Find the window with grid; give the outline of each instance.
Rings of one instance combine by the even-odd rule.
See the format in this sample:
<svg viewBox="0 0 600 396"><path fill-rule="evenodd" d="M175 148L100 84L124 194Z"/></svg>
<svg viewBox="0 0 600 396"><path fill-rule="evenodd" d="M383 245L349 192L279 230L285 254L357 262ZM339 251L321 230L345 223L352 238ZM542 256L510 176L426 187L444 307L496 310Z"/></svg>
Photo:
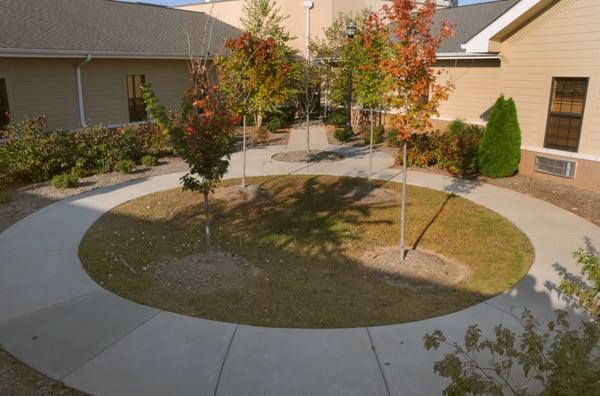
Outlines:
<svg viewBox="0 0 600 396"><path fill-rule="evenodd" d="M553 78L549 113L545 141L545 147L549 148L576 152L578 149L583 118L588 81L588 78Z"/></svg>
<svg viewBox="0 0 600 396"><path fill-rule="evenodd" d="M147 119L144 101L142 97L141 87L145 82L145 75L128 75L127 78L128 103L129 109L129 121L132 122L143 121Z"/></svg>
<svg viewBox="0 0 600 396"><path fill-rule="evenodd" d="M0 79L0 129L4 127L8 123L9 119L9 110L7 94L6 85L4 79Z"/></svg>

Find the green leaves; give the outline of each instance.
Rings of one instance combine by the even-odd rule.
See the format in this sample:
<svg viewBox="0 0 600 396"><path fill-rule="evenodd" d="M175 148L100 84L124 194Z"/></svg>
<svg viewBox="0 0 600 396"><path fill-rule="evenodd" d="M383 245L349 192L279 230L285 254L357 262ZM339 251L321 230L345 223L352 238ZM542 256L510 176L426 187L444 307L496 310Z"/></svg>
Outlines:
<svg viewBox="0 0 600 396"><path fill-rule="evenodd" d="M566 276L561 285L561 290L572 297L579 307L586 309L596 318L592 321L582 321L578 329L571 328L568 312L556 311L554 320L549 322L546 331L542 330L538 322L530 311L525 309L521 316L521 331L515 332L499 324L493 330L493 338L482 338L482 333L478 325L471 325L465 333L463 345L449 342L440 330L423 337L426 350L437 349L443 344L453 350L434 365L434 373L450 380L451 384L444 390L444 395L529 395L528 387L542 388L542 395L600 395L600 326L597 322L600 280L597 276L599 268L598 258L590 252L581 249L573 254L581 266L585 279Z"/></svg>

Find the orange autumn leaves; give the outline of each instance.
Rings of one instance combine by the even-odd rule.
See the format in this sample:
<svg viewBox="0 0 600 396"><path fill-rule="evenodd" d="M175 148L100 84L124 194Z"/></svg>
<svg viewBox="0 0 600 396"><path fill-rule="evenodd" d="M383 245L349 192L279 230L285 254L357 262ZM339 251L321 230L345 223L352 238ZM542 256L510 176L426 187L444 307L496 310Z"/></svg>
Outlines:
<svg viewBox="0 0 600 396"><path fill-rule="evenodd" d="M384 101L389 107L400 110L394 118L395 127L399 130L398 140L408 140L412 132L430 127L430 118L439 115L437 109L440 102L447 99L454 86L451 82L440 83L437 79L441 72L433 70L437 51L442 41L453 34L453 29L448 23L444 22L434 29L435 2L429 0L417 9L415 0L393 0L392 4L383 6L381 13L373 13L369 16L363 36L363 41L371 56L379 61L369 64L369 66L378 68L381 75L385 76L387 85ZM372 44L382 40L386 42L385 46Z"/></svg>

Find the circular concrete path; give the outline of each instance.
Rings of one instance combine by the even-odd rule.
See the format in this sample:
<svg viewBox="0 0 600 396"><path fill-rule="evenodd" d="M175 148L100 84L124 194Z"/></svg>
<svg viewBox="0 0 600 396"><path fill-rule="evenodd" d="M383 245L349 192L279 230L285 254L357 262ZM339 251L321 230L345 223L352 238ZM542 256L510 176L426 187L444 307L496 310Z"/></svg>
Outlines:
<svg viewBox="0 0 600 396"><path fill-rule="evenodd" d="M433 374L432 365L442 354L424 351L422 338L425 333L441 328L451 339L460 340L468 324L479 323L486 332L499 322L518 330L517 318L525 305L544 323L552 316L552 310L565 306L549 288L560 279L555 267L578 271L570 253L585 245L600 247L600 229L575 215L540 200L496 187L424 173L408 173L409 183L457 194L489 208L508 218L528 235L536 251L535 261L528 275L513 289L486 302L456 313L423 321L390 326L334 330L308 330L261 328L216 322L173 314L127 301L99 287L85 274L77 254L78 246L83 235L96 219L116 205L153 192L178 187L180 175L161 176L95 191L56 203L33 214L0 234L0 344L9 352L38 371L87 393L105 395L163 395L167 394L224 395L438 395L446 383ZM367 150L345 149L351 157L341 162L309 165L274 162L269 158L284 147L269 147L248 152L248 175L319 174L366 176ZM393 161L386 154L376 153L374 164L376 178L400 180L400 172L388 168ZM235 154L229 177L240 177L240 155Z"/></svg>

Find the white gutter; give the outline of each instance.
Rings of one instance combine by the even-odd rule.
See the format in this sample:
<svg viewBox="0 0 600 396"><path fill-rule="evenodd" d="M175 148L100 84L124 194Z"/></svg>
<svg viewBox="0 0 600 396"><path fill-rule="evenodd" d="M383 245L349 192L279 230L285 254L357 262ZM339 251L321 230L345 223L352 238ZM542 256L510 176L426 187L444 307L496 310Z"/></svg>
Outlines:
<svg viewBox="0 0 600 396"><path fill-rule="evenodd" d="M73 58L91 55L96 59L173 59L177 60L180 59L189 60L189 54L163 54L159 53L112 51L82 50L65 50L41 49L0 48L0 57L22 57L45 58ZM205 59L212 59L214 56L209 56L194 54L194 57Z"/></svg>
<svg viewBox="0 0 600 396"><path fill-rule="evenodd" d="M85 60L77 64L76 69L76 79L78 98L79 113L80 121L80 125L82 128L86 127L85 114L84 106L82 85L81 72L81 67L88 63L92 60L92 55L88 54Z"/></svg>
<svg viewBox="0 0 600 396"><path fill-rule="evenodd" d="M493 53L480 53L458 52L453 53L436 53L436 60L443 60L464 59L500 59L499 54Z"/></svg>

